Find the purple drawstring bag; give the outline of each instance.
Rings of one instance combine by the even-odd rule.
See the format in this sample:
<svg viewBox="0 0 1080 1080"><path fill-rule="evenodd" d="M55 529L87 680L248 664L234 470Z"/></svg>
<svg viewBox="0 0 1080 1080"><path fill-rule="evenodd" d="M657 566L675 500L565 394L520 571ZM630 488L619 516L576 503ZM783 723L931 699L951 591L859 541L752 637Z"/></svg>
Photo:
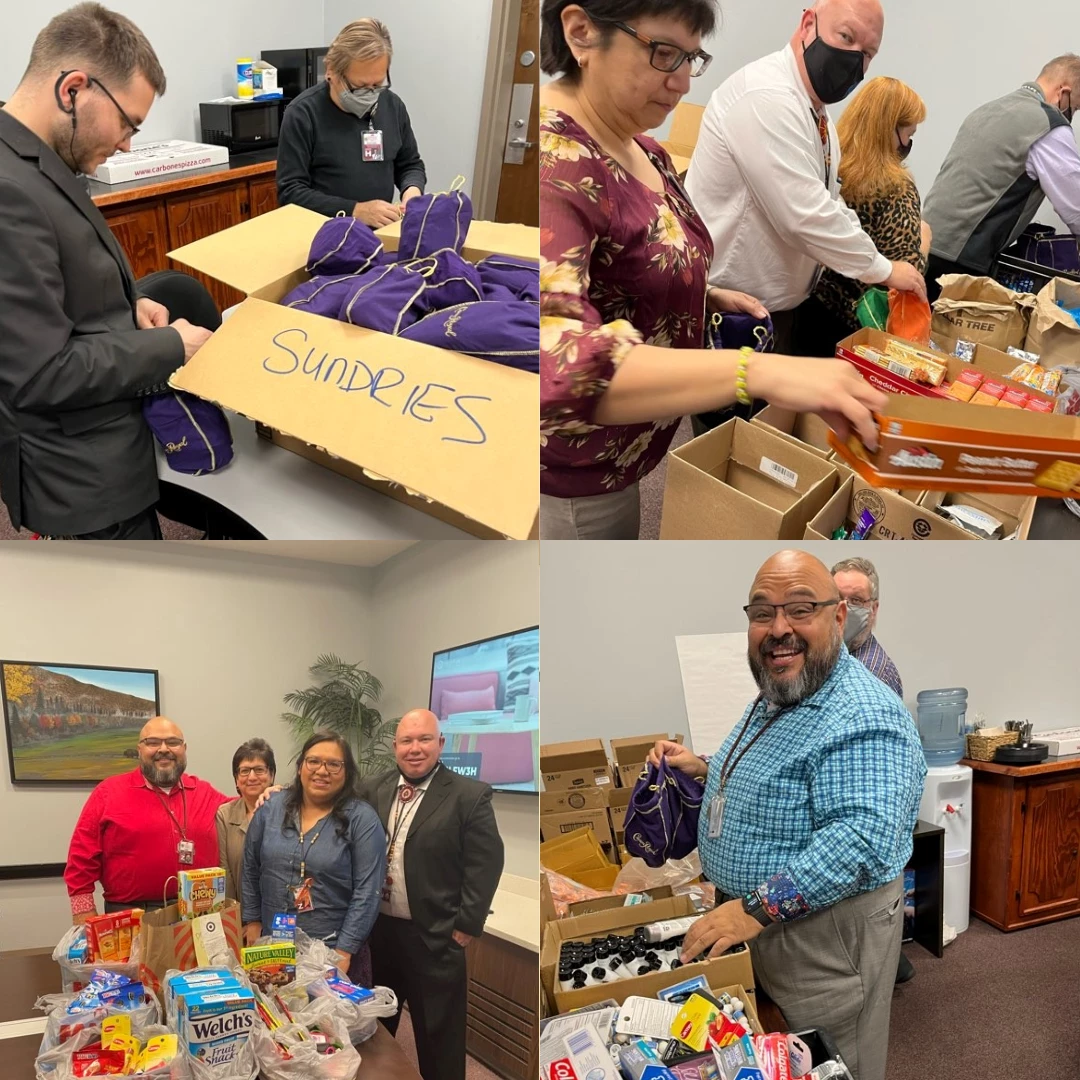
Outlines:
<svg viewBox="0 0 1080 1080"><path fill-rule="evenodd" d="M539 371L539 305L516 300L504 301L485 301L460 304L426 315L401 332L401 337L480 358L535 373Z"/></svg>
<svg viewBox="0 0 1080 1080"><path fill-rule="evenodd" d="M415 197L408 202L401 225L398 259L404 261L431 255L446 248L460 253L465 242L472 219L472 203L464 192L452 188L449 192L428 194ZM465 181L461 176L454 184Z"/></svg>
<svg viewBox="0 0 1080 1080"><path fill-rule="evenodd" d="M382 243L367 225L353 217L340 216L328 220L317 232L311 244L306 270L314 277L326 277L362 273L386 261Z"/></svg>
<svg viewBox="0 0 1080 1080"><path fill-rule="evenodd" d="M697 830L704 790L704 780L690 777L678 770L669 767L665 759L661 759L659 766L648 765L635 784L624 823L626 849L633 856L639 857L650 867L659 867L669 860L684 858L697 848Z"/></svg>
<svg viewBox="0 0 1080 1080"><path fill-rule="evenodd" d="M774 348L774 329L770 316L760 319L747 313L737 312L718 312L710 314L706 328L706 347L717 349L738 349L748 346L756 352L772 352Z"/></svg>
<svg viewBox="0 0 1080 1080"><path fill-rule="evenodd" d="M225 413L216 405L183 391L169 391L149 397L143 404L143 415L154 436L164 449L168 465L175 471L196 476L222 469L232 460L233 452L231 433Z"/></svg>
<svg viewBox="0 0 1080 1080"><path fill-rule="evenodd" d="M365 275L348 274L341 276L317 276L302 284L284 296L280 302L284 306L314 314L336 319L343 304L366 278Z"/></svg>
<svg viewBox="0 0 1080 1080"><path fill-rule="evenodd" d="M485 299L505 299L499 289L509 290L514 299L539 302L539 269L536 263L501 255L494 255L477 262L476 268L482 280L485 292Z"/></svg>
<svg viewBox="0 0 1080 1080"><path fill-rule="evenodd" d="M341 302L337 318L352 324L389 334L399 334L425 315L438 309L482 299L481 283L475 268L454 252L445 250L432 257L391 264L359 276Z"/></svg>

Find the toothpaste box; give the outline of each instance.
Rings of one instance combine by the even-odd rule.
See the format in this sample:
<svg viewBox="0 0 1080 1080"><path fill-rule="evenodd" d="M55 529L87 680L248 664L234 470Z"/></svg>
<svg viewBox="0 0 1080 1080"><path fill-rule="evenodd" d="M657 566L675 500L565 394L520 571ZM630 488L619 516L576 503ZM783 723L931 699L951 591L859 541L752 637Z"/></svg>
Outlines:
<svg viewBox="0 0 1080 1080"><path fill-rule="evenodd" d="M216 1066L230 1063L240 1054L250 1035L256 1019L254 996L250 989L241 987L233 990L193 990L178 995L180 1037L187 1045L191 1056L207 1065Z"/></svg>
<svg viewBox="0 0 1080 1080"><path fill-rule="evenodd" d="M607 1048L594 1028L590 1026L574 1031L561 1040L562 1046L554 1051L556 1055L549 1065L546 1080L620 1080L620 1074L613 1061Z"/></svg>
<svg viewBox="0 0 1080 1080"><path fill-rule="evenodd" d="M225 899L225 870L218 867L205 869L179 872L178 912L182 919L191 919L219 911Z"/></svg>

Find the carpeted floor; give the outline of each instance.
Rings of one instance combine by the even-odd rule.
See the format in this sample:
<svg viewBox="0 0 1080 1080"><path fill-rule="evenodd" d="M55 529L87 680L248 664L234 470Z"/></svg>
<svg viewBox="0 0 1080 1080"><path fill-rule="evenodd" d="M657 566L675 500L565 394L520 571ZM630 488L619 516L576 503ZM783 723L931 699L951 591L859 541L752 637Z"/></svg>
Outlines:
<svg viewBox="0 0 1080 1080"><path fill-rule="evenodd" d="M643 540L658 540L659 536L663 501L663 488L666 471L666 458L658 467L641 482L641 523L639 538ZM681 423L672 442L670 449L675 449L685 444L692 437L691 422L687 417Z"/></svg>
<svg viewBox="0 0 1080 1080"><path fill-rule="evenodd" d="M918 945L906 944L903 949L916 969L916 977L894 989L887 1080L1017 1080L1021 1077L1070 1080L1080 1077L1080 917L1005 934L973 917L969 929L948 946L939 960Z"/></svg>
<svg viewBox="0 0 1080 1080"><path fill-rule="evenodd" d="M411 1020L407 1008L403 1012L396 1036L397 1040L412 1063L417 1064L414 1034L411 1025ZM466 1080L498 1080L498 1076L472 1057L468 1057L466 1061ZM360 1051L363 1055L363 1048L361 1044Z"/></svg>

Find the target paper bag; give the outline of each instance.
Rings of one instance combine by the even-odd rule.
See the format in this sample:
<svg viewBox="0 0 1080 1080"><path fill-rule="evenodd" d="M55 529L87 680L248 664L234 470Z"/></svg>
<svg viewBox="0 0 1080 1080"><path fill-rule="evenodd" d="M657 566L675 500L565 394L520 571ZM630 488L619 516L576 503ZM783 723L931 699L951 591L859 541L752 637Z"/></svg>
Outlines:
<svg viewBox="0 0 1080 1080"><path fill-rule="evenodd" d="M140 933L141 956L140 975L146 987L159 994L164 976L169 969L184 971L203 966L232 966L240 961L241 937L240 903L228 898L220 911L194 920L182 920L175 904L159 910L145 912Z"/></svg>

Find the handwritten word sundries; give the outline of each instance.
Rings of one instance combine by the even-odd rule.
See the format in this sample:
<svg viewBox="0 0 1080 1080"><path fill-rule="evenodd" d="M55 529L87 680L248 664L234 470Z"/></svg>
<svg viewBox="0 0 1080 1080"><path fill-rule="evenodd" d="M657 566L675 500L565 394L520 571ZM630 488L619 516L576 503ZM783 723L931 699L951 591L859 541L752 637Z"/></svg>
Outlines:
<svg viewBox="0 0 1080 1080"><path fill-rule="evenodd" d="M263 369L271 374L285 376L297 374L310 377L313 382L329 385L344 393L360 393L367 399L424 423L436 423L437 414L445 412L445 417L437 417L442 424L452 425L457 434L442 434L440 440L482 446L487 440L487 435L477 415L478 407L472 403L492 401L488 396L459 393L453 386L431 382L421 383L410 380L402 369L392 366L374 369L362 360L340 357L307 345L308 333L299 327L278 331L271 340L276 350L262 361Z"/></svg>

